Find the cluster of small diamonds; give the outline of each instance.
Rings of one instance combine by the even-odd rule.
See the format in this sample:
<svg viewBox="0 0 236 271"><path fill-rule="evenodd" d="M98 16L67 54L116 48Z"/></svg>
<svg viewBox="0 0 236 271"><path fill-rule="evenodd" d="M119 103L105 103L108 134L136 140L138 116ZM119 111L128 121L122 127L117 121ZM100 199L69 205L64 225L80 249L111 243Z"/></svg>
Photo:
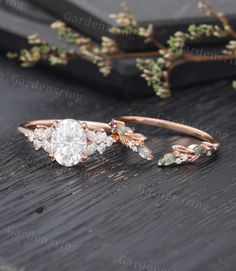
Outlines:
<svg viewBox="0 0 236 271"><path fill-rule="evenodd" d="M28 135L28 140L33 143L35 150L39 150L39 149L43 148L46 152L51 153L51 150L50 141L52 133L52 129L50 128L37 128L33 131L30 131Z"/></svg>
<svg viewBox="0 0 236 271"><path fill-rule="evenodd" d="M106 148L112 146L115 141L112 136L108 136L106 132L104 130L100 130L96 131L89 130L86 132L87 140L88 138L88 143L86 151L86 153L88 156L93 154L97 152L100 154L102 154L105 152Z"/></svg>

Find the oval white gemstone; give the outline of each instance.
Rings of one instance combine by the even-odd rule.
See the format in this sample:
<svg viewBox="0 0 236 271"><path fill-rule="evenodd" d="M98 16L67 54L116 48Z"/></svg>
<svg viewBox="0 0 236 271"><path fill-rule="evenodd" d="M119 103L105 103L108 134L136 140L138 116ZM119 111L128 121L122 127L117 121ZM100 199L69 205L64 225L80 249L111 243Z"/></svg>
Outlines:
<svg viewBox="0 0 236 271"><path fill-rule="evenodd" d="M84 150L87 145L87 140L85 132L78 121L70 119L68 119L60 122L52 134L51 141L51 146L53 151L54 157L58 163L64 166L70 167L75 165L79 163L81 159L82 154Z"/></svg>

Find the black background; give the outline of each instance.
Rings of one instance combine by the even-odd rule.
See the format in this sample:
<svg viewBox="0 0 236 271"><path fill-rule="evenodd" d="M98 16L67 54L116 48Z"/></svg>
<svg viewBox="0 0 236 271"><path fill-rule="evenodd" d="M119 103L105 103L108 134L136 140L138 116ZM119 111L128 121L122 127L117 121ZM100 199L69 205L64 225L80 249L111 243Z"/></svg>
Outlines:
<svg viewBox="0 0 236 271"><path fill-rule="evenodd" d="M234 271L236 264L235 250L236 212L235 162L236 154L235 136L236 94L228 80L176 90L168 101L163 101L154 96L145 98L120 98L102 93L66 76L50 73L44 68L22 69L14 62L6 60L2 53L0 60L0 216L0 270L51 271L89 271L97 270L108 271L136 270L195 271ZM155 160L151 162L144 161L135 154L115 144L101 156L96 156L85 164L72 168L64 168L50 161L46 154L34 151L32 146L16 133L17 126L23 121L46 118L74 118L108 122L112 117L129 114L158 117L187 124L208 131L218 138L221 144L220 152L211 159L204 159L195 164L169 168L158 168L155 161L174 144L190 145L193 139L166 131L137 125L136 129L149 137L148 142L154 152ZM44 90L45 86L62 90L49 93ZM35 84L35 89L29 85L29 81Z"/></svg>

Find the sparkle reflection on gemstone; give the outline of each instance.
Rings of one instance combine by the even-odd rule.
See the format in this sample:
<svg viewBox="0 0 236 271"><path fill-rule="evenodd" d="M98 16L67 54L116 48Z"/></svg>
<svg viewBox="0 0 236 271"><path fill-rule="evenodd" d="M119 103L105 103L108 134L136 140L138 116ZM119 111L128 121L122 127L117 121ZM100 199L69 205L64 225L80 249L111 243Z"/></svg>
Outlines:
<svg viewBox="0 0 236 271"><path fill-rule="evenodd" d="M78 121L70 119L67 119L60 122L52 134L51 141L51 146L53 153L54 157L58 163L64 166L70 167L75 165L79 163L84 150L87 145L87 140L85 132Z"/></svg>

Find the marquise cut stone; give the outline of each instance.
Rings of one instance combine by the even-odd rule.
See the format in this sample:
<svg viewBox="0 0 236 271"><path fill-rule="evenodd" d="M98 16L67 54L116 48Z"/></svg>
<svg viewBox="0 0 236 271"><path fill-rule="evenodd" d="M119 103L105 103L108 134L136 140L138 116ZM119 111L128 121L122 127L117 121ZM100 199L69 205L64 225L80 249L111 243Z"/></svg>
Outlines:
<svg viewBox="0 0 236 271"><path fill-rule="evenodd" d="M151 150L144 145L140 146L139 145L137 149L139 154L142 158L149 160L152 160L153 158L153 156Z"/></svg>
<svg viewBox="0 0 236 271"><path fill-rule="evenodd" d="M87 146L87 140L85 132L78 121L71 119L67 119L60 122L57 126L52 134L51 141L51 147L55 158L58 163L64 166L70 167L75 165L79 163L86 146Z"/></svg>

